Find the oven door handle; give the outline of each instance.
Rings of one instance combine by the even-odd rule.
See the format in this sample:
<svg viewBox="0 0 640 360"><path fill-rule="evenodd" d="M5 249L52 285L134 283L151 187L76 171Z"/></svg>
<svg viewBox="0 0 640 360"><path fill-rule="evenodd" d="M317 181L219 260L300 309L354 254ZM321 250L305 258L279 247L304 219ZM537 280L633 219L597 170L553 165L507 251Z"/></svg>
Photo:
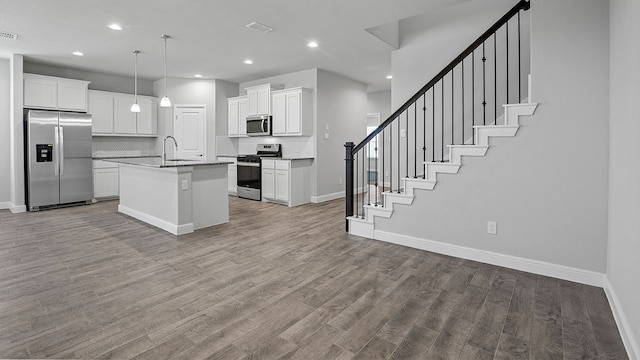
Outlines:
<svg viewBox="0 0 640 360"><path fill-rule="evenodd" d="M258 168L260 167L260 163L251 163L241 162L237 162L237 166L241 166L258 167Z"/></svg>

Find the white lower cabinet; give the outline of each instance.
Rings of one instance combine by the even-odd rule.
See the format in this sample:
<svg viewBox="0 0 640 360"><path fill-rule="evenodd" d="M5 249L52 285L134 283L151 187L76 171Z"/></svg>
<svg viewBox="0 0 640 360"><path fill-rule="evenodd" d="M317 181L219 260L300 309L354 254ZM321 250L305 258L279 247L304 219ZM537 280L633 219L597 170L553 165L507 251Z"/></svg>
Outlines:
<svg viewBox="0 0 640 360"><path fill-rule="evenodd" d="M312 159L292 160L280 160L262 159L262 194L263 200L276 202L286 204L289 206L296 206L310 202L310 173Z"/></svg>
<svg viewBox="0 0 640 360"><path fill-rule="evenodd" d="M218 161L231 162L228 166L228 193L232 195L237 195L237 158L233 157L218 157Z"/></svg>
<svg viewBox="0 0 640 360"><path fill-rule="evenodd" d="M110 198L119 196L119 171L118 164L94 159L93 164L94 198Z"/></svg>

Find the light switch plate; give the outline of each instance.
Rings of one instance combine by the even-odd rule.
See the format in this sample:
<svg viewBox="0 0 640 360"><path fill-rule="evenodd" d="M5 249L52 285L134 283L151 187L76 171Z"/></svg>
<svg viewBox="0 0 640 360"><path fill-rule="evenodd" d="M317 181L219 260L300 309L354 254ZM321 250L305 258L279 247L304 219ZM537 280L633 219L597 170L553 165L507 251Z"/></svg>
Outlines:
<svg viewBox="0 0 640 360"><path fill-rule="evenodd" d="M329 134L330 133L326 132L324 134L324 139L327 140L329 139Z"/></svg>
<svg viewBox="0 0 640 360"><path fill-rule="evenodd" d="M487 226L487 232L490 234L496 235L497 233L497 223L494 221L488 221Z"/></svg>

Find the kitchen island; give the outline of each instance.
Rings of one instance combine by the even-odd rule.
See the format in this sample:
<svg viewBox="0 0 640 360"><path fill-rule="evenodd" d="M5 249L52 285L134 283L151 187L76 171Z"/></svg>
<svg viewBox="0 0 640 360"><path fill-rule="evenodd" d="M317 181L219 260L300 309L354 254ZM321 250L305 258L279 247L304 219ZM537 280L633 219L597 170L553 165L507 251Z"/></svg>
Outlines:
<svg viewBox="0 0 640 360"><path fill-rule="evenodd" d="M229 212L227 186L227 176L228 162L212 161L164 160L160 157L104 159L119 164L120 201L118 211L177 235L190 233L198 229L229 222Z"/></svg>

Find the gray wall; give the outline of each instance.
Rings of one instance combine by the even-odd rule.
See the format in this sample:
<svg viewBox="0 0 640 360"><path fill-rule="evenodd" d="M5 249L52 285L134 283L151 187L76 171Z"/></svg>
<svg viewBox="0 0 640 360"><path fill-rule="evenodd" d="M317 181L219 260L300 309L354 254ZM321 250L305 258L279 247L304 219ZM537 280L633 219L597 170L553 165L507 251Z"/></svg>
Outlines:
<svg viewBox="0 0 640 360"><path fill-rule="evenodd" d="M380 121L382 122L388 118L391 114L391 90L383 91L373 92L367 93L367 113L380 113Z"/></svg>
<svg viewBox="0 0 640 360"><path fill-rule="evenodd" d="M360 142L366 135L366 123L367 101L366 85L357 81L323 70L318 70L318 97L317 102L318 108L317 121L317 154L321 154L317 160L318 184L318 196L343 192L345 188L344 181L345 170L344 165L345 152L344 145L347 141ZM324 134L327 130L328 125L329 140L325 140Z"/></svg>
<svg viewBox="0 0 640 360"><path fill-rule="evenodd" d="M433 192L419 191L412 207L398 206L391 220L381 219L376 225L377 229L468 247L604 273L606 266L608 159L608 3L597 0L537 0L531 7L533 93L539 106L534 117L524 120L516 138L493 139L487 156L483 158L466 158L458 175L441 175ZM498 235L487 235L487 220L498 221ZM406 88L398 92L408 93Z"/></svg>
<svg viewBox="0 0 640 360"><path fill-rule="evenodd" d="M10 100L10 71L9 60L4 59L0 59L0 208L3 208L3 202L8 207L11 200L11 190L10 153Z"/></svg>
<svg viewBox="0 0 640 360"><path fill-rule="evenodd" d="M215 140L216 128L216 111L217 107L216 94L216 80L181 79L175 78L168 78L167 92L172 104L172 108L158 108L158 140L156 146L156 154L162 154L162 140L167 135L173 135L173 108L177 105L206 105L207 160L211 160L215 159L216 139ZM164 80L159 80L154 83L154 96L160 97L164 96ZM167 151L170 156L173 150L168 147ZM222 121L227 121L225 117Z"/></svg>
<svg viewBox="0 0 640 360"><path fill-rule="evenodd" d="M77 70L36 63L32 63L25 61L24 66L24 72L50 76L90 81L89 89L134 94L134 86L133 69L132 76L128 77ZM153 96L153 81L138 78L138 93L141 95Z"/></svg>
<svg viewBox="0 0 640 360"><path fill-rule="evenodd" d="M637 45L640 34L640 27L637 19L640 14L640 3L635 0L612 0L610 4L610 129L609 206L609 234L607 272L608 279L629 322L631 334L634 338L637 347L640 343L640 289L638 285L640 240L640 185L640 143L637 138L640 133L640 111L637 105L640 98L640 49Z"/></svg>
<svg viewBox="0 0 640 360"><path fill-rule="evenodd" d="M516 2L508 0L498 0L490 1L479 0L467 2L422 15L401 23L401 31L404 33L400 49L392 53L392 110L397 109L429 81L467 47L511 8ZM486 41L486 55L487 60L486 73L487 84L493 89L493 41ZM481 78L481 53L475 53L476 78ZM498 55L504 50L504 33L498 32ZM529 20L527 13L522 13L522 29L526 28ZM513 44L516 22L512 21L509 26L514 32L510 34L510 43ZM513 61L517 47L512 45L510 49L511 65L515 65ZM529 69L527 54L523 54L522 69ZM499 56L498 63L498 81L502 83L501 64ZM488 103L493 105L493 91L486 93ZM466 75L468 79L470 72L470 60L466 59L468 68ZM507 96L499 91L497 95L500 101ZM529 35L523 32L523 40L527 41ZM517 67L510 66L512 72L517 72ZM480 91L480 81L476 81L476 84ZM462 78L456 73L456 79ZM524 42L521 48L526 49Z"/></svg>

